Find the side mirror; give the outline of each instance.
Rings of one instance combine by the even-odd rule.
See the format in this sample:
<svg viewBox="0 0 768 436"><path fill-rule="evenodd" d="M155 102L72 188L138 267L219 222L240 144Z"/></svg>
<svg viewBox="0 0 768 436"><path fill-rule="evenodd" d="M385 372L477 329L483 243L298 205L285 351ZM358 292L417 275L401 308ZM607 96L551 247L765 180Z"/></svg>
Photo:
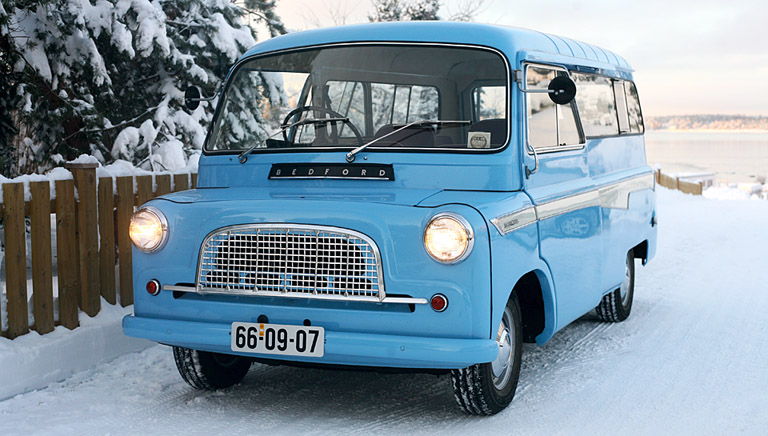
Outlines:
<svg viewBox="0 0 768 436"><path fill-rule="evenodd" d="M548 94L551 100L558 105L562 105L570 103L575 97L577 89L573 80L569 77L565 75L559 75L553 79L548 86Z"/></svg>
<svg viewBox="0 0 768 436"><path fill-rule="evenodd" d="M195 86L191 86L186 89L184 98L185 106L191 111L195 110L199 105L201 100L201 94L199 89Z"/></svg>

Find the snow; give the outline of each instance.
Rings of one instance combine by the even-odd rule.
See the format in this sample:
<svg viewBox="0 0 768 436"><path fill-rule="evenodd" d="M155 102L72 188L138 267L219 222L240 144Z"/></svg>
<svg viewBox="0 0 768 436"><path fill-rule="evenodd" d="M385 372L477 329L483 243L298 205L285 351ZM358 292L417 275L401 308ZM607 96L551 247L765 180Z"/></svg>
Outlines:
<svg viewBox="0 0 768 436"><path fill-rule="evenodd" d="M100 165L100 163L98 159L93 156L86 154L82 154L77 157L77 158L73 160L68 162L68 163L75 164L95 164Z"/></svg>
<svg viewBox="0 0 768 436"><path fill-rule="evenodd" d="M121 319L133 309L110 305L102 299L102 310L96 317L91 318L81 312L79 316L80 327L72 331L60 325L54 331L42 336L33 331L14 340L0 338L0 365L3 369L0 373L0 399L5 399L22 392L41 388L99 364L129 352L142 350L150 346L150 342L124 336L121 331ZM0 431L4 435L14 434L10 431Z"/></svg>
<svg viewBox="0 0 768 436"><path fill-rule="evenodd" d="M768 244L768 201L715 201L658 188L659 245L656 258L638 271L634 306L629 320L618 324L601 323L590 313L558 333L542 347L526 343L519 386L513 404L496 416L483 418L464 416L453 402L449 377L419 374L403 375L345 371L331 371L255 365L241 384L221 392L207 393L190 389L176 372L170 348L158 345L82 372L62 382L0 402L0 434L89 435L177 434L278 435L314 434L473 435L514 434L526 435L725 434L764 435L768 426L768 316L768 271L764 266Z"/></svg>

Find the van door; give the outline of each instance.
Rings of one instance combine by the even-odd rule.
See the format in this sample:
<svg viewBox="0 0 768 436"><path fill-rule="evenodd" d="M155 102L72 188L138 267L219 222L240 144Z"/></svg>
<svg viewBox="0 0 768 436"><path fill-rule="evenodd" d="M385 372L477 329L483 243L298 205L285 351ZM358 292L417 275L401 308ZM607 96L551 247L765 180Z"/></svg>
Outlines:
<svg viewBox="0 0 768 436"><path fill-rule="evenodd" d="M601 298L601 279L603 254L599 197L589 173L584 137L573 102L566 105L555 105L546 93L525 93L526 133L524 148L528 161L533 161L532 146L536 151L540 167L525 183L526 189L536 206L539 222L540 255L550 268L555 285L558 329L576 319L596 306ZM550 81L559 74L567 74L564 70L557 67L527 64L525 78L528 89L546 89Z"/></svg>

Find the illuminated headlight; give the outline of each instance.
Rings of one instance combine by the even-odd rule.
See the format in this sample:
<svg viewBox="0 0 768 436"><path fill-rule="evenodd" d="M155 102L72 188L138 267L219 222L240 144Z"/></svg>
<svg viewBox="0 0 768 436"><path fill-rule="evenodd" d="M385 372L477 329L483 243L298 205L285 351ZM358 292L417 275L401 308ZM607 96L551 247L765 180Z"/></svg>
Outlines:
<svg viewBox="0 0 768 436"><path fill-rule="evenodd" d="M157 209L151 206L147 206L140 209L132 216L129 227L129 234L132 241L137 248L142 251L147 253L159 250L165 243L168 237L168 225L166 217Z"/></svg>
<svg viewBox="0 0 768 436"><path fill-rule="evenodd" d="M459 215L450 213L442 213L433 217L426 227L424 234L424 244L427 252L437 261L443 263L458 263L470 254L474 240L472 228L468 221Z"/></svg>

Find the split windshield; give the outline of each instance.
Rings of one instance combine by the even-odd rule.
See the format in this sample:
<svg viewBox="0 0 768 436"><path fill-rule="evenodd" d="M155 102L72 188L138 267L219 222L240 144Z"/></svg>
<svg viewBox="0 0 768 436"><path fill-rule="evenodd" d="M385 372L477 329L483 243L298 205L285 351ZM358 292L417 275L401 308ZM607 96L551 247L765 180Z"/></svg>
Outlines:
<svg viewBox="0 0 768 436"><path fill-rule="evenodd" d="M235 69L227 86L206 149L210 151L243 151L255 146L254 153L267 149L351 149L375 140L368 150L388 148L478 150L503 147L507 143L508 113L507 102L508 90L507 69L500 55L486 49L442 46L412 45L355 45L318 48L259 57L242 63ZM420 120L433 122L403 127Z"/></svg>

